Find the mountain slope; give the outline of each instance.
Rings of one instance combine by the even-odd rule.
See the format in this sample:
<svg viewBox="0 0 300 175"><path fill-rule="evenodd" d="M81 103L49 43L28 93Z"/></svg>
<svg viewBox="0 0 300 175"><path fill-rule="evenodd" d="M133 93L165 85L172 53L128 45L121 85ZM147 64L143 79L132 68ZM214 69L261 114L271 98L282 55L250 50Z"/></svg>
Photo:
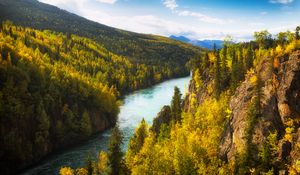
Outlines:
<svg viewBox="0 0 300 175"><path fill-rule="evenodd" d="M32 27L38 29L47 29L60 32L75 34L93 39L93 40L101 43L108 50L116 54L124 56L136 62L140 62L150 64L167 64L171 67L177 67L184 70L186 75L189 71L184 66L188 59L198 53L201 49L185 43L175 41L165 37L141 34L125 31L110 27L91 21L53 6L42 3L35 0L18 0L14 1L6 0L0 0L0 21L6 20L10 20L19 25Z"/></svg>
<svg viewBox="0 0 300 175"><path fill-rule="evenodd" d="M109 51L100 44L90 39L73 35L54 32L47 30L41 31L14 25L10 22L0 24L0 131L0 168L2 174L12 174L38 161L46 155L54 151L85 140L92 134L100 132L116 123L119 108L118 95L148 86L161 81L166 78L171 78L176 70L172 69L165 65L149 65L133 62L126 58L115 54Z"/></svg>
<svg viewBox="0 0 300 175"><path fill-rule="evenodd" d="M178 109L172 100L170 107L165 106L154 120L153 129L143 128L150 134L142 135L141 129L137 128L135 133L131 140L126 157L126 163L132 174L220 174L300 174L300 147L299 143L300 137L300 97L300 41L296 33L294 38L283 42L278 38L268 43L258 45L254 42L228 45L219 51L206 54L197 59L190 84L188 93L185 97L180 120L176 115ZM173 99L180 98L179 94L174 92Z"/></svg>

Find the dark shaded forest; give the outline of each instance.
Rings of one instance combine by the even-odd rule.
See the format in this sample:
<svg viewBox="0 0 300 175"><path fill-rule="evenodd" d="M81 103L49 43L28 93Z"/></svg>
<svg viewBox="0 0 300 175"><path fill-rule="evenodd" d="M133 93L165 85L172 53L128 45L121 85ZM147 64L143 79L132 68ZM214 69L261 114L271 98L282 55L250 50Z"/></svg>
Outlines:
<svg viewBox="0 0 300 175"><path fill-rule="evenodd" d="M65 34L47 30L41 31L14 25L10 22L3 22L0 27L0 48L1 52L0 59L0 108L1 164L4 174L9 174L11 170L15 171L33 163L54 150L68 146L86 139L92 134L103 130L115 124L119 109L118 98L125 93L151 85L173 77L186 75L186 69L174 68L164 63L148 65L131 61L125 57L117 55L109 51L101 44L90 39L71 34ZM17 164L17 168L11 169Z"/></svg>

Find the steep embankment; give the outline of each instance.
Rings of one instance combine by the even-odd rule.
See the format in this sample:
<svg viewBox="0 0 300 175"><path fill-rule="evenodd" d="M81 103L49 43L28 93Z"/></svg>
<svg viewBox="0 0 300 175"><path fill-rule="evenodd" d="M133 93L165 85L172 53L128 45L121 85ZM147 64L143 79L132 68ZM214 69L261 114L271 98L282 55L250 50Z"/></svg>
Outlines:
<svg viewBox="0 0 300 175"><path fill-rule="evenodd" d="M268 136L273 133L278 132L276 144L277 149L272 161L275 161L277 170L283 169L284 164L295 164L300 158L299 152L300 152L299 142L300 132L300 110L300 52L298 51L288 56L283 56L279 58L279 66L273 72L272 68L271 61L265 58L257 69L261 76L261 98L261 114L255 119L255 123L253 126L249 126L248 110L253 100L253 84L250 79L252 75L249 75L246 79L237 89L230 103L232 114L224 132L220 146L220 157L227 162L231 162L235 161L236 155L241 154L244 147L248 144L251 144L251 156L254 161L259 161L259 155L258 153L263 145L268 141ZM249 128L253 130L250 142L248 143L246 139Z"/></svg>
<svg viewBox="0 0 300 175"><path fill-rule="evenodd" d="M176 116L180 111L178 107L180 95L175 93L170 107L164 107L154 120L152 128L146 136L140 134L140 130L148 130L139 127L131 141L126 159L126 164L132 173L155 174L256 174L282 174L286 173L295 174L300 173L299 140L299 108L300 78L299 74L300 66L300 43L298 33L290 40L277 40L267 37L261 42L253 42L227 45L219 51L215 50L192 61L194 67L188 93L183 102L181 117Z"/></svg>
<svg viewBox="0 0 300 175"><path fill-rule="evenodd" d="M224 128L224 132L220 136L218 155L220 159L230 164L235 164L236 173L244 173L240 169L254 168L253 170L257 172L262 172L267 167L273 167L273 172L295 172L300 160L300 149L299 145L300 131L300 105L300 50L289 54L276 56L275 58L269 57L261 58L254 71L247 74L244 81L237 87L229 103L231 114ZM198 89L195 78L190 82L189 91L184 101L183 108L186 112L190 111L193 105L201 105L214 94L208 90L208 86L215 81L208 69L202 72L202 77L207 77L202 81L203 85ZM259 75L260 103L260 110L259 114L251 115L251 108L255 102L257 97L256 87L257 75ZM247 164L243 164L244 159L248 159ZM261 161L264 155L266 160ZM161 118L160 113L157 118Z"/></svg>

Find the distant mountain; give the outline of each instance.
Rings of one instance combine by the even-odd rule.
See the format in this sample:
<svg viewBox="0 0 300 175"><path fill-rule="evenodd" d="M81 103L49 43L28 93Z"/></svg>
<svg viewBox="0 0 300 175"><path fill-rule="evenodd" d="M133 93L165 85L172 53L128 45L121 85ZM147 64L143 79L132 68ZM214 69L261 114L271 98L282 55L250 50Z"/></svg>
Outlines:
<svg viewBox="0 0 300 175"><path fill-rule="evenodd" d="M179 36L171 35L169 38L184 42L187 42L188 43L192 41L188 38L184 36Z"/></svg>
<svg viewBox="0 0 300 175"><path fill-rule="evenodd" d="M169 38L183 42L189 43L194 45L197 46L204 48L211 49L213 49L214 44L216 44L216 48L219 49L223 47L223 40L192 40L184 36L179 36L171 35Z"/></svg>
<svg viewBox="0 0 300 175"><path fill-rule="evenodd" d="M216 44L216 48L219 49L223 47L223 41L221 40L193 40L195 41L191 41L190 43L197 46L209 49L213 49L214 45L215 44Z"/></svg>

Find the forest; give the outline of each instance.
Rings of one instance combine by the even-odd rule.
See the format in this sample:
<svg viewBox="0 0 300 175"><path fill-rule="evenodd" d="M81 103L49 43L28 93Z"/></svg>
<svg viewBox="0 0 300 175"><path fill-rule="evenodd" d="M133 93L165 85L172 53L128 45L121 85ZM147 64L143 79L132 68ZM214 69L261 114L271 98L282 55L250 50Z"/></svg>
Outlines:
<svg viewBox="0 0 300 175"><path fill-rule="evenodd" d="M103 45L107 50L116 54L127 58L135 63L139 63L156 66L163 64L176 69L173 73L177 78L183 75L189 75L189 70L185 67L185 63L192 57L199 53L204 49L181 42L160 36L147 34L140 34L110 27L84 18L50 5L39 2L36 0L20 0L16 1L6 0L0 0L0 21L4 21L9 20L18 25L30 27L36 29L45 30L45 29L58 32L74 34L80 36L89 38Z"/></svg>
<svg viewBox="0 0 300 175"><path fill-rule="evenodd" d="M115 124L119 110L120 98L127 93L162 81L173 77L186 75L188 68L183 69L174 61L178 66L162 62L158 64L148 64L134 62L127 58L108 51L101 43L72 34L55 32L48 30L39 30L15 25L9 21L1 23L0 30L0 119L1 168L5 174L19 170L39 160L46 155L51 152L85 140L94 133L99 132Z"/></svg>
<svg viewBox="0 0 300 175"><path fill-rule="evenodd" d="M119 149L122 144L122 135L117 126L113 129L108 152L100 152L97 160L88 159L85 167L75 169L67 166L60 168L60 175L81 174L176 174L180 175L203 174L259 174L270 175L283 173L295 175L300 173L300 159L282 155L282 145L292 145L296 155L300 148L297 139L297 128L299 128L299 122L292 112L284 119L282 127L278 127L278 123L267 122L268 115L272 115L275 109L271 113L267 111L270 102L266 100L280 90L280 69L295 52L299 60L300 38L300 26L293 32L281 32L273 36L266 30L254 33L255 41L234 44L229 36L225 40L225 46L221 49L216 49L200 55L191 60L193 74L188 93L183 99L178 87L174 88L174 94L170 106L165 107L167 112L155 118L151 127L143 119L131 139L126 154ZM232 127L230 123L237 116L235 106L231 105L240 95L246 103L242 117L245 123L241 126L245 126L240 137L233 141L236 146L234 155L225 154L225 157L221 154L226 133L226 128ZM258 129L267 130L260 141L257 133ZM250 86L248 92L238 93L242 91L244 86ZM266 123L270 125L262 129L260 125ZM297 73L294 78L299 78ZM287 72L282 72L284 76ZM266 93L270 91L271 95Z"/></svg>

